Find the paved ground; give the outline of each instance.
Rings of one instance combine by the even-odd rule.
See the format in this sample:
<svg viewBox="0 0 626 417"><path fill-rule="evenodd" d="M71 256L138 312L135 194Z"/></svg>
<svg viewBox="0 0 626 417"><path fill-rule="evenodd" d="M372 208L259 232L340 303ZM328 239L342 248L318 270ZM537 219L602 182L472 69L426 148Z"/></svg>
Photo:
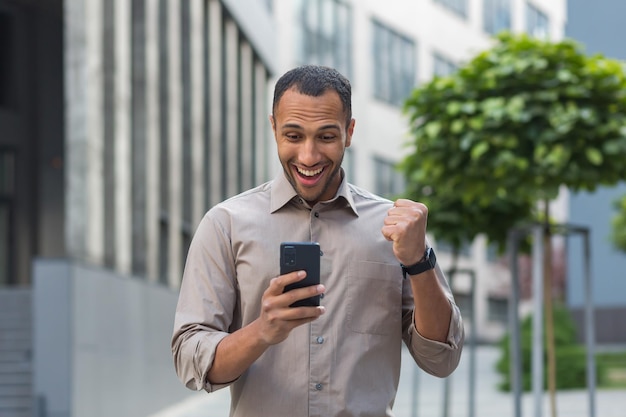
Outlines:
<svg viewBox="0 0 626 417"><path fill-rule="evenodd" d="M394 410L397 417L444 417L443 406L444 381L425 374L414 367L406 350L403 354L403 366L399 389ZM513 417L513 396L499 392L496 388L499 377L494 370L494 365L500 355L495 347L481 346L476 351L475 413L474 417ZM199 393L183 402L150 417L228 417L230 396L227 388L211 394ZM469 349L466 347L459 367L449 381L450 403L447 417L470 417L468 388L470 383L468 368ZM587 390L561 391L557 395L557 416L562 417L591 417L589 406L589 395ZM617 390L597 390L595 397L596 406L595 417L626 417L626 388ZM533 394L525 394L522 400L522 417L549 417L550 413L547 394L543 399L543 416L534 416L535 404Z"/></svg>

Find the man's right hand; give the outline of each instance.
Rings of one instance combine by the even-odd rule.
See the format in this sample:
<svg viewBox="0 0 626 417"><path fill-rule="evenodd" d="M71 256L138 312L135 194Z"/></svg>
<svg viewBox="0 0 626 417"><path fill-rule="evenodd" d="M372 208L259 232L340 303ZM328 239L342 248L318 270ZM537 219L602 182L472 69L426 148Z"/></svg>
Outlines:
<svg viewBox="0 0 626 417"><path fill-rule="evenodd" d="M257 322L262 340L269 345L277 344L283 341L295 327L308 323L318 318L325 310L324 306L314 307L289 307L294 302L324 293L326 288L321 285L305 287L283 292L287 285L300 281L306 277L306 271L295 271L272 279L269 286L262 296L261 311Z"/></svg>
<svg viewBox="0 0 626 417"><path fill-rule="evenodd" d="M313 321L326 311L323 307L289 307L293 302L323 293L325 289L323 285L305 287L296 289L283 293L285 286L303 279L307 274L303 271L295 271L272 279L269 286L263 294L260 315L256 320L222 339L218 345L212 366L208 371L207 380L212 383L227 383L236 379L270 346L282 342L295 327Z"/></svg>

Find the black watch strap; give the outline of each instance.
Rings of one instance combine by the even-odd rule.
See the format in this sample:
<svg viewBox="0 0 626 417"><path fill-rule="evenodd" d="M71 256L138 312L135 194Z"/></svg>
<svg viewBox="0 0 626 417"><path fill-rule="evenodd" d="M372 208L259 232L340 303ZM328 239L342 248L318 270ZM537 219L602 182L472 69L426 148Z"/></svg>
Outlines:
<svg viewBox="0 0 626 417"><path fill-rule="evenodd" d="M422 259L416 263L412 265L408 266L401 264L404 279L407 275L417 275L421 273L425 272L434 268L436 264L436 257L435 253L433 249L428 246Z"/></svg>

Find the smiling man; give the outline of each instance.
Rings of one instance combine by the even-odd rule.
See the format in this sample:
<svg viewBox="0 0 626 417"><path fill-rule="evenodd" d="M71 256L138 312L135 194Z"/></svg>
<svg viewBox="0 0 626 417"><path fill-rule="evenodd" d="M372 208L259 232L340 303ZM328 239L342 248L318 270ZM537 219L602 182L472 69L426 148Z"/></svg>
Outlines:
<svg viewBox="0 0 626 417"><path fill-rule="evenodd" d="M301 66L286 73L276 82L271 120L283 172L272 181L216 205L202 219L189 250L176 313L172 347L176 371L187 388L210 391L231 386L231 416L391 416L400 374L401 347L403 340L418 365L427 372L444 378L458 366L464 338L462 322L447 282L426 239L428 209L421 203L402 199L392 202L348 183L341 166L345 150L351 143L355 127L351 105L350 82L334 69L318 66ZM279 245L287 241L319 242L322 252L320 284L284 292L286 286L306 278L303 271L279 274ZM321 306L290 307L294 301L321 295Z"/></svg>

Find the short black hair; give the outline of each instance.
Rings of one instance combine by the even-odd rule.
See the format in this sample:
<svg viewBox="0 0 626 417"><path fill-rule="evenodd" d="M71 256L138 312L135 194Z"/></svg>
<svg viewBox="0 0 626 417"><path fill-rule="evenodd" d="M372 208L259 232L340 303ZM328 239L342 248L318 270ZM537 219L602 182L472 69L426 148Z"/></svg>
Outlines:
<svg viewBox="0 0 626 417"><path fill-rule="evenodd" d="M286 90L293 88L299 93L315 97L320 96L330 89L337 92L342 102L346 119L347 126L352 118L351 95L351 86L349 80L335 69L329 67L316 65L303 65L290 70L280 77L275 86L272 109L275 114L279 102Z"/></svg>

